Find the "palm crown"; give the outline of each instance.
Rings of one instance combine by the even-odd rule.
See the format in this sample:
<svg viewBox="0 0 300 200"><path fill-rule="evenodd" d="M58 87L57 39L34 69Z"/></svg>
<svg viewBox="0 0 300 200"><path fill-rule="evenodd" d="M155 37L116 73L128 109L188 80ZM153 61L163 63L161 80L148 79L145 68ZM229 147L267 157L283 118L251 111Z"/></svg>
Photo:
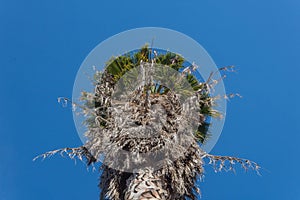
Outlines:
<svg viewBox="0 0 300 200"><path fill-rule="evenodd" d="M217 156L211 155L202 150L201 146L209 137L209 119L223 116L218 111L213 109L217 98L210 95L210 90L213 86L210 80L201 82L193 72L196 66L185 61L183 57L175 53L156 50L144 46L140 49L111 59L103 72L95 71L94 78L95 88L93 92L82 92L81 100L83 104L79 105L75 104L87 116L85 122L87 129L85 135L88 140L82 147L74 148L66 148L49 152L41 156L46 157L58 152L65 152L73 159L76 155L80 160L86 159L88 165L98 162L102 163L101 168L101 174L99 186L101 190L100 199L130 200L141 199L195 199L200 190L196 184L197 179L202 177L204 161L206 158L216 171L227 170L233 170L234 163L239 163L246 169L251 168L258 170L259 166L255 163L246 159L224 156ZM150 75L154 70L159 71L159 75L147 77L143 76L142 83L136 87L132 87L141 73ZM158 79L165 79L173 83L172 87L161 83ZM187 106L190 101L194 104L193 108ZM125 88L131 88L130 93L126 92ZM175 92L179 90L180 96ZM189 100L187 103L181 99Z"/></svg>

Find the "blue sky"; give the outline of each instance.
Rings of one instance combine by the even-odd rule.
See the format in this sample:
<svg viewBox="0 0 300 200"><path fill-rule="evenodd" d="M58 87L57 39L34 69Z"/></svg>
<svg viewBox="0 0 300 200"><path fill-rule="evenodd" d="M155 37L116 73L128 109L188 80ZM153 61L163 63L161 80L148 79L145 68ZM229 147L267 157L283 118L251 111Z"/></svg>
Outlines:
<svg viewBox="0 0 300 200"><path fill-rule="evenodd" d="M84 165L57 156L42 162L32 162L33 157L45 151L67 146L79 146L81 142L76 132L72 117L72 111L57 104L56 97L61 96L70 97L77 70L85 57L98 43L115 34L135 27L155 26L173 29L186 34L198 41L210 54L218 66L235 65L238 72L230 74L225 81L227 92L239 92L244 98L231 100L228 104L226 123L219 141L213 150L213 154L232 155L252 159L261 164L266 170L262 170L262 176L257 176L254 172L245 173L239 169L236 175L232 173L223 173L215 174L208 166L205 182L201 183L203 200L234 199L276 199L300 200L299 171L299 137L300 126L298 122L300 109L298 102L300 95L298 91L300 66L299 58L300 46L300 2L296 0L252 1L229 0L225 1L192 0L188 1L160 1L156 0L145 2L133 0L129 1L63 1L59 0L43 1L34 1L0 0L0 57L1 61L0 84L1 97L0 102L0 151L1 155L0 170L0 200L24 200L97 199L99 192L97 186L98 174L86 170Z"/></svg>

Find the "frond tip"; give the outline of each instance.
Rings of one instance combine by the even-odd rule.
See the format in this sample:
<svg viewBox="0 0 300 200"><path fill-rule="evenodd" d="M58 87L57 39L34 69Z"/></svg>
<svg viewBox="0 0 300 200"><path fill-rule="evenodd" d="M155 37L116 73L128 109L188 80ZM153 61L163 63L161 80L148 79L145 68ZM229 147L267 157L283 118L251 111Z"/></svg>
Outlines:
<svg viewBox="0 0 300 200"><path fill-rule="evenodd" d="M227 171L231 171L235 172L234 165L236 164L240 164L242 168L246 171L249 169L255 170L257 174L260 175L259 170L260 170L260 166L256 163L250 160L241 158L227 156L223 156L213 155L205 153L202 157L202 159L208 158L207 159L209 160L208 164L212 166L216 173L217 172L221 172L222 170Z"/></svg>
<svg viewBox="0 0 300 200"><path fill-rule="evenodd" d="M69 156L69 158L73 159L77 158L81 161L84 162L84 159L87 165L88 166L96 162L97 160L87 149L86 147L82 146L81 147L71 148L64 148L46 152L46 153L37 156L32 160L34 161L40 158L44 159L52 156L58 153L62 156L65 154Z"/></svg>

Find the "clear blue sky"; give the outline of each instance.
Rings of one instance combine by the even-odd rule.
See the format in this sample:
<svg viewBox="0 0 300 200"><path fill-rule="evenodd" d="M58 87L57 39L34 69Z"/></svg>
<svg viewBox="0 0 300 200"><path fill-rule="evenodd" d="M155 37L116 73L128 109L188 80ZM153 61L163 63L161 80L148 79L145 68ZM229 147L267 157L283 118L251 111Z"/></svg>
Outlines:
<svg viewBox="0 0 300 200"><path fill-rule="evenodd" d="M244 157L257 161L265 168L260 177L251 172L247 173L238 170L237 175L230 173L216 174L208 168L205 180L201 185L204 200L235 199L280 200L285 199L296 200L300 199L299 142L300 138L299 107L298 101L300 97L299 90L300 16L300 2L296 0L276 0L272 1L246 0L209 1L209 0L167 1L81 1L77 0L67 1L56 0L40 1L0 0L0 58L1 62L0 83L0 152L1 156L0 167L0 200L23 200L97 199L99 192L97 186L98 174L86 170L83 164L74 165L73 161L56 156L43 162L32 162L32 158L38 154L49 150L67 146L80 146L81 142L75 130L71 110L63 108L55 101L58 96L71 97L73 84L77 70L85 57L97 44L110 36L125 30L138 27L153 26L169 28L185 33L199 42L213 58L218 66L235 65L238 71L228 76L225 82L227 92L237 92L243 95L243 99L234 99L229 102L225 127L220 139L211 153Z"/></svg>

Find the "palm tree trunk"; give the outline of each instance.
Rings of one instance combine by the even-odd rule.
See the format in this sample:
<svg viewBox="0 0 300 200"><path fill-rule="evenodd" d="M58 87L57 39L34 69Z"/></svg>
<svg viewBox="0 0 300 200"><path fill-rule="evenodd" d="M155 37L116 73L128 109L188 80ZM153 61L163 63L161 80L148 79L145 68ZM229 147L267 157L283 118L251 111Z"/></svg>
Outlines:
<svg viewBox="0 0 300 200"><path fill-rule="evenodd" d="M167 191L163 189L163 183L160 177L159 176L154 174L152 170L147 168L148 169L140 170L138 174L133 174L129 179L127 183L127 189L125 193L125 200L165 200L168 196Z"/></svg>

